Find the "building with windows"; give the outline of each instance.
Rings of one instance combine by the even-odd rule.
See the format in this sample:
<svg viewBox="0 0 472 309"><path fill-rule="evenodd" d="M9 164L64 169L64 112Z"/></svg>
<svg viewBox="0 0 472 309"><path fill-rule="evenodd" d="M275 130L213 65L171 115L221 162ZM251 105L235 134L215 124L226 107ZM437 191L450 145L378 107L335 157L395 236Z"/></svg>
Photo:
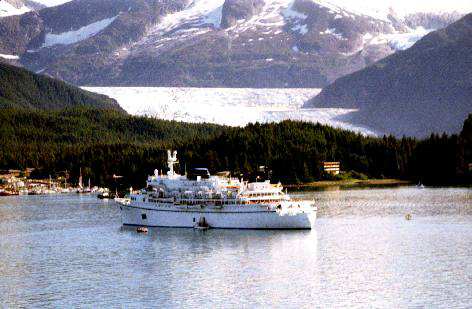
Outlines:
<svg viewBox="0 0 472 309"><path fill-rule="evenodd" d="M338 175L340 172L340 162L323 162L323 171L332 175Z"/></svg>

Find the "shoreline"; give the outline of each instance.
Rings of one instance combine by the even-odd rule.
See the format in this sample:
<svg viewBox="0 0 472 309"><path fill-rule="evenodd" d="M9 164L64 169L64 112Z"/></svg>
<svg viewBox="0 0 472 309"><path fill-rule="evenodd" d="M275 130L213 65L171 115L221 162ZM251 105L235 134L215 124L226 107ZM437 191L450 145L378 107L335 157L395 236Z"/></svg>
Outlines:
<svg viewBox="0 0 472 309"><path fill-rule="evenodd" d="M355 187L371 187L394 186L402 186L413 185L414 183L408 180L392 179L370 179L366 180L354 179L348 180L330 180L316 181L307 183L297 184L288 184L283 187L290 188L325 188L338 186Z"/></svg>

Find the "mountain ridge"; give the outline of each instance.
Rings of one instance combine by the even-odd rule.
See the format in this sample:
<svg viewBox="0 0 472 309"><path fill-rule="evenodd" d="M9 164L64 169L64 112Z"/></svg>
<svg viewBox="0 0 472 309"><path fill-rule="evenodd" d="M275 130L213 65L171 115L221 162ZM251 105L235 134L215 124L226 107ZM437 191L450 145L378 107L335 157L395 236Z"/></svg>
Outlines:
<svg viewBox="0 0 472 309"><path fill-rule="evenodd" d="M472 110L472 56L470 52L472 48L472 14L468 14L460 20L443 29L428 34L409 49L392 55L364 69L341 78L323 89L321 93L306 104L306 106L356 108L361 110L352 116L352 120L388 133L404 135L426 136L433 132L457 133L460 129L458 123L462 122Z"/></svg>
<svg viewBox="0 0 472 309"><path fill-rule="evenodd" d="M325 86L339 77L358 70L398 50L405 48L430 30L423 27L439 27L460 17L459 13L410 15L402 17L392 15L377 17L373 14L354 13L340 6L334 6L325 1L297 0L197 0L191 2L187 0L100 0L75 0L64 4L17 16L13 16L0 19L0 33L10 33L4 37L0 36L0 54L16 55L19 59L14 63L23 65L33 71L45 73L77 85L104 86L158 86L292 88ZM103 27L84 35L92 25L114 18L109 24L103 23ZM70 42L70 36L83 38Z"/></svg>

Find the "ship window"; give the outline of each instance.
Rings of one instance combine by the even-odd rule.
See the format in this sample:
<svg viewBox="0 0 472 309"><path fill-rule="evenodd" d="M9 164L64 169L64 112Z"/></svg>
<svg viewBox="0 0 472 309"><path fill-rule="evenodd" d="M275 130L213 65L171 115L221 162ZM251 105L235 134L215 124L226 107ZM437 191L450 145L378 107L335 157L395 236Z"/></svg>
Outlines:
<svg viewBox="0 0 472 309"><path fill-rule="evenodd" d="M193 218L193 222L197 221L195 220L197 219Z"/></svg>
<svg viewBox="0 0 472 309"><path fill-rule="evenodd" d="M145 198L143 198L143 202L145 202Z"/></svg>
<svg viewBox="0 0 472 309"><path fill-rule="evenodd" d="M147 215L146 214L142 214L142 219L145 220L147 219Z"/></svg>

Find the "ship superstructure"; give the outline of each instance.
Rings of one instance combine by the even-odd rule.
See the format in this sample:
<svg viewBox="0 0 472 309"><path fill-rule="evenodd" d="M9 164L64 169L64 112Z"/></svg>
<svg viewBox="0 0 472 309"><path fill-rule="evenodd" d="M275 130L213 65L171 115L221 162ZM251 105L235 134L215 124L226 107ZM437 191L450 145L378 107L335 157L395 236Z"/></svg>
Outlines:
<svg viewBox="0 0 472 309"><path fill-rule="evenodd" d="M164 175L155 169L154 175L147 177L147 188L137 191L131 192L129 198L120 202L123 224L128 225L174 227L264 229L311 229L316 217L316 208L312 201L296 201L291 199L289 195L283 192L282 184L272 184L268 181L260 182L248 182L235 178L223 176L213 176L204 168L194 169L185 175L180 175L174 172L174 165L177 161L177 153L168 151L168 173Z"/></svg>

